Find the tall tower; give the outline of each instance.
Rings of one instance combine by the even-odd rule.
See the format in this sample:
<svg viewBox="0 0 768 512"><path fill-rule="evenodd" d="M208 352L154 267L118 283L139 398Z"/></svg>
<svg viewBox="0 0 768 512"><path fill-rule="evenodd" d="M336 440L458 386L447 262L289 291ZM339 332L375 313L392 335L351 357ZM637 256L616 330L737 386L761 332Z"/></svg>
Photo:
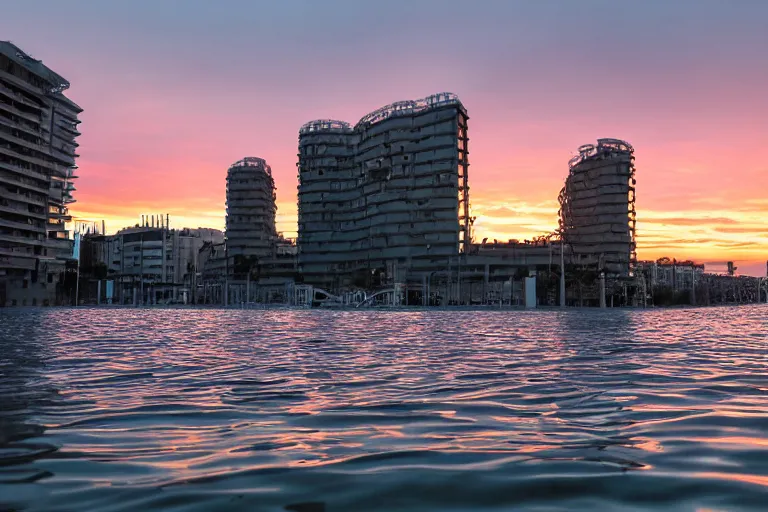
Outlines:
<svg viewBox="0 0 768 512"><path fill-rule="evenodd" d="M227 175L226 202L226 243L229 275L235 278L242 277L244 267L258 265L259 260L269 259L275 255L277 235L276 228L276 191L270 168L264 159L253 157L246 157L230 166Z"/></svg>
<svg viewBox="0 0 768 512"><path fill-rule="evenodd" d="M77 152L78 116L83 110L63 94L71 84L61 76L11 43L0 40L0 188L0 305L41 305L55 303L65 297L57 297L57 287L63 277L67 261L71 259L73 243L66 226L72 220L67 206L74 201L73 195Z"/></svg>
<svg viewBox="0 0 768 512"><path fill-rule="evenodd" d="M342 121L321 120L307 123L299 131L299 263L305 282L339 291L351 288L371 288L370 276L383 276L389 281L422 283L433 273L458 263L460 254L469 248L471 224L469 208L467 112L457 96L451 93L439 93L421 99L401 101L380 108L366 115L353 127Z"/></svg>
<svg viewBox="0 0 768 512"><path fill-rule="evenodd" d="M634 150L628 142L615 139L599 139L597 145L589 144L579 147L579 154L569 161L570 171L560 195L560 229L565 242L570 246L576 263L596 265L610 277L628 276L631 264L636 261L635 222L635 183Z"/></svg>
<svg viewBox="0 0 768 512"><path fill-rule="evenodd" d="M299 269L306 282L329 290L339 287L339 275L345 271L345 261L367 261L367 252L359 242L365 235L365 209L360 188L360 173L354 161L356 143L360 138L347 122L332 120L318 120L305 124L299 131L298 242L298 255Z"/></svg>

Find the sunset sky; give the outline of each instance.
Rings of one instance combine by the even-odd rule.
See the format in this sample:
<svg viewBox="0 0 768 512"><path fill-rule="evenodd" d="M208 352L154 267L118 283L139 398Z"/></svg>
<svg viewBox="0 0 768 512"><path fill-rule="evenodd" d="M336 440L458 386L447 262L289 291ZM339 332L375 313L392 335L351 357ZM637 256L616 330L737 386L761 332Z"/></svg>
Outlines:
<svg viewBox="0 0 768 512"><path fill-rule="evenodd" d="M261 156L271 165L278 190L278 225L289 236L296 236L297 134L302 123L319 117L352 121L385 104L444 91L457 93L469 112L471 197L477 238L523 239L553 230L557 223L557 196L577 146L605 137L622 138L635 146L637 172L638 256L645 259L668 256L715 264L734 259L741 273L765 275L768 245L768 1L469 1L225 0L40 1L26 0L2 6L0 33L73 83L67 95L83 108L75 217L106 221L109 232L136 222L142 213L169 213L172 227L224 226L225 175L229 165L245 156Z"/></svg>

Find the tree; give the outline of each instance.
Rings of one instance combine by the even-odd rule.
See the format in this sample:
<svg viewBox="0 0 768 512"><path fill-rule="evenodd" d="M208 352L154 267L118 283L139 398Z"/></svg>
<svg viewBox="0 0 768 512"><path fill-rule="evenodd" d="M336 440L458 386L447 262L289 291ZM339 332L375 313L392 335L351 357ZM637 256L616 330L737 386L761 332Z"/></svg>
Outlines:
<svg viewBox="0 0 768 512"><path fill-rule="evenodd" d="M247 256L241 255L237 255L234 259L234 264L233 271L234 275L244 279L250 277L251 280L257 281L260 276L260 266L258 257L254 255Z"/></svg>

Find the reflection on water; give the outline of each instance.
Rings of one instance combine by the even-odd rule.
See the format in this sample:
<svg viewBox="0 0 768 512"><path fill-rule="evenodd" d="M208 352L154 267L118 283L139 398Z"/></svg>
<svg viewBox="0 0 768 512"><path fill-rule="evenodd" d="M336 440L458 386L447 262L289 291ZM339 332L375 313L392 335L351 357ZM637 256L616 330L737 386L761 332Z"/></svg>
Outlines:
<svg viewBox="0 0 768 512"><path fill-rule="evenodd" d="M348 510L493 510L555 508L594 510L625 508L656 510L763 510L768 497L768 309L756 307L658 311L592 310L549 311L375 312L158 310L96 309L0 312L0 505L43 510Z"/></svg>
<svg viewBox="0 0 768 512"><path fill-rule="evenodd" d="M31 483L51 475L44 468L29 463L56 451L57 446L44 436L44 427L34 421L35 411L55 403L56 392L45 376L45 345L34 340L39 339L39 314L17 314L17 321L7 322L5 317L0 316L0 510L7 506L3 490L15 490L16 484Z"/></svg>

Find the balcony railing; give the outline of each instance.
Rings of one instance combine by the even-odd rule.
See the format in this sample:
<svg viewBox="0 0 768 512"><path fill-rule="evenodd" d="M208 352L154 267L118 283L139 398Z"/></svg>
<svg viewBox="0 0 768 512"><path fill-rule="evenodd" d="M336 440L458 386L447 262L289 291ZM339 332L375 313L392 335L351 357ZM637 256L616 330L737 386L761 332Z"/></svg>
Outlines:
<svg viewBox="0 0 768 512"><path fill-rule="evenodd" d="M31 190L38 192L42 194L48 194L48 189L43 187L43 185L35 183L35 184L29 183L33 180L27 180L29 179L13 176L8 176L0 173L0 182L2 182L26 189Z"/></svg>
<svg viewBox="0 0 768 512"><path fill-rule="evenodd" d="M12 221L0 218L0 227L4 227L32 232L42 233L46 232L44 225L36 225L27 223Z"/></svg>
<svg viewBox="0 0 768 512"><path fill-rule="evenodd" d="M47 206L47 200L43 198L40 198L25 194L16 193L10 192L3 188L0 188L0 198L4 198L37 205L42 206Z"/></svg>
<svg viewBox="0 0 768 512"><path fill-rule="evenodd" d="M33 123L40 125L41 121L40 117L30 113L24 112L18 109L12 105L0 101L0 109L4 110L24 119Z"/></svg>
<svg viewBox="0 0 768 512"><path fill-rule="evenodd" d="M27 209L20 207L3 204L3 200L0 198L0 211L8 213L36 218L45 220L47 217L44 212L32 212Z"/></svg>
<svg viewBox="0 0 768 512"><path fill-rule="evenodd" d="M21 94L14 91L8 87L1 83L0 84L0 90L6 95L12 98L13 100L28 106L43 111L44 107ZM0 70L0 78L4 79L8 82L26 89L36 95L41 95L42 91L18 78L4 71Z"/></svg>
<svg viewBox="0 0 768 512"><path fill-rule="evenodd" d="M0 169L4 169L10 171L20 174L26 177L33 178L43 181L48 182L49 178L46 174L14 164L6 162L0 161Z"/></svg>
<svg viewBox="0 0 768 512"><path fill-rule="evenodd" d="M23 236L20 234L0 234L0 241L4 241L13 243L18 244L23 244L37 246L43 245L45 241L45 237L41 234L37 234L32 236Z"/></svg>

